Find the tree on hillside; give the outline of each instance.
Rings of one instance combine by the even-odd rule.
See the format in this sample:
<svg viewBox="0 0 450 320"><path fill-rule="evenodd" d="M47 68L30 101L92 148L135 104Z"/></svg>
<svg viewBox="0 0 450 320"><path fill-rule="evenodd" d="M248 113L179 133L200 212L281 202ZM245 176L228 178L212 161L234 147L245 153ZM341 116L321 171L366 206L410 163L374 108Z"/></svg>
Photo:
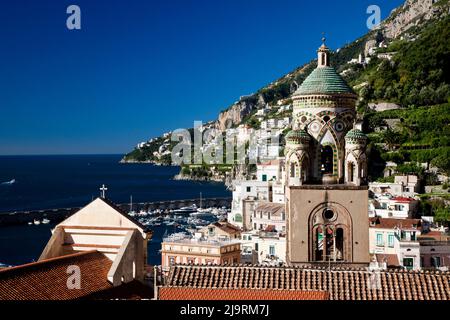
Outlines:
<svg viewBox="0 0 450 320"><path fill-rule="evenodd" d="M446 152L436 157L431 161L431 165L432 165L438 168L445 174L448 176L450 176L450 152Z"/></svg>

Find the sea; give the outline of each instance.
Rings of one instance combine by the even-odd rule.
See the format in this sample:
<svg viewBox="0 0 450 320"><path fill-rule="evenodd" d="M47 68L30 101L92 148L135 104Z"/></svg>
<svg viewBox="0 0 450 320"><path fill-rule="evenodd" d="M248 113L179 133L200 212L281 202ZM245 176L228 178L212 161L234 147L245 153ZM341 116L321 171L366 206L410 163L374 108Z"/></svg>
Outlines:
<svg viewBox="0 0 450 320"><path fill-rule="evenodd" d="M157 166L150 164L120 164L121 155L51 155L47 156L0 156L0 212L9 212L42 209L64 208L84 206L101 194L99 189L103 184L107 187L106 196L115 203L128 203L132 195L133 203L198 198L201 192L203 198L222 197L231 197L231 193L222 183L178 180L172 179L179 171L179 167L165 166ZM9 265L17 265L36 261L51 236L51 230L56 225L50 224L32 225L0 226L0 264ZM176 227L163 225L153 228L154 234L148 248L149 264L160 264L159 250L163 236L179 231Z"/></svg>

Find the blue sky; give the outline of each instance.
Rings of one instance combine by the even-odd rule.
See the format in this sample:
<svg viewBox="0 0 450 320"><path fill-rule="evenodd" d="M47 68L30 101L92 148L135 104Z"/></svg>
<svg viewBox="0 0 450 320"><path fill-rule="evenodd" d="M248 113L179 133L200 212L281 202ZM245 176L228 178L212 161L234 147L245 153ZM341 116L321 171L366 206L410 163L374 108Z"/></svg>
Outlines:
<svg viewBox="0 0 450 320"><path fill-rule="evenodd" d="M288 0L112 0L4 0L1 5L0 18L0 154L63 154L86 153L124 153L132 149L135 144L172 129L193 127L193 120L209 121L216 118L219 112L244 95L252 93L273 80L314 58L319 45L322 31L326 33L328 46L336 49L366 33L367 7L373 4L380 5L382 18L387 17L392 9L401 4L403 0L333 0L311 1ZM66 25L66 9L71 3L81 7L81 30L67 30Z"/></svg>

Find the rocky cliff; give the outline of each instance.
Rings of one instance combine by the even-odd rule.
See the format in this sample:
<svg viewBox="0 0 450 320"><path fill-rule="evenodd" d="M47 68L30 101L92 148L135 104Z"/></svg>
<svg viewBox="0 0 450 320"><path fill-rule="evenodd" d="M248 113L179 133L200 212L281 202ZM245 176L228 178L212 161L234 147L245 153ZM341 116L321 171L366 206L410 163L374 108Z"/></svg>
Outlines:
<svg viewBox="0 0 450 320"><path fill-rule="evenodd" d="M381 24L381 29L385 37L390 39L397 38L403 34L406 31L415 26L419 26L429 20L443 14L448 14L448 0L407 0L402 6L392 11L391 15Z"/></svg>
<svg viewBox="0 0 450 320"><path fill-rule="evenodd" d="M234 104L226 110L220 113L218 119L216 123L216 128L223 131L224 130L232 127L241 123L243 119L253 111L262 107L265 103L264 98L258 94L253 95L241 97L239 101Z"/></svg>

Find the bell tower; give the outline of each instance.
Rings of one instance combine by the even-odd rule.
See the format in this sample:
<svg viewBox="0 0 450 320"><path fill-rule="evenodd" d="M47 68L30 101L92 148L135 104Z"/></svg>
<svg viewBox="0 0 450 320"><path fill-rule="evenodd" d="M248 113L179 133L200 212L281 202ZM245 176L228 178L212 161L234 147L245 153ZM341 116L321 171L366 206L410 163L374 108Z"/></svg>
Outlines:
<svg viewBox="0 0 450 320"><path fill-rule="evenodd" d="M293 265L306 265L328 263L356 266L367 265L369 261L369 243L367 169L366 146L367 138L361 130L354 128L356 117L355 105L357 100L357 95L330 65L330 51L322 38L322 44L318 50L318 64L316 69L306 78L293 95L293 129L285 137L286 142L285 153L286 195L287 263Z"/></svg>

